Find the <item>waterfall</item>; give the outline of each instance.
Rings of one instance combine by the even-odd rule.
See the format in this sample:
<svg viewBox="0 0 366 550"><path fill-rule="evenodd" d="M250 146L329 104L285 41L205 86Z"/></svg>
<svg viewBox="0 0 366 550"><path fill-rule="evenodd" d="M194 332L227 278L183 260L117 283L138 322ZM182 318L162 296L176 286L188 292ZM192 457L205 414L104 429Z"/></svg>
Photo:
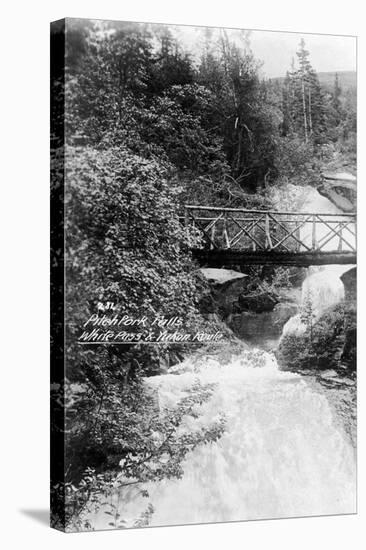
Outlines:
<svg viewBox="0 0 366 550"><path fill-rule="evenodd" d="M302 285L301 301L301 305L305 304L306 300L310 299L312 304L315 320L319 318L328 308L340 302L344 297L344 287L340 277L341 274L353 266L335 265L314 268L309 268L309 274L304 281ZM302 323L300 313L289 319L283 327L282 335L293 333L299 335L305 332L306 326Z"/></svg>
<svg viewBox="0 0 366 550"><path fill-rule="evenodd" d="M304 304L307 299L311 300L313 307L315 318L319 318L328 308L340 302L344 297L344 288L340 276L346 271L354 267L350 265L328 265L320 267L312 267L308 268L308 275L304 281L302 287L302 294L301 303ZM337 214L341 211L330 201L325 197L321 196L316 189L309 187L306 190L306 199L301 208L301 212L307 212ZM297 314L288 320L283 329L283 335L290 333L301 334L306 330L306 326L302 323L300 314ZM301 230L301 240L310 245L312 228L310 223L304 226ZM338 237L335 236L325 245L324 250L333 250L336 248ZM328 233L328 228L320 225L317 231L318 240ZM346 237L353 246L355 243L355 238L351 235ZM347 250L347 245L343 243L343 247Z"/></svg>
<svg viewBox="0 0 366 550"><path fill-rule="evenodd" d="M217 442L199 446L187 456L183 464L184 474L180 480L167 480L146 485L154 510L150 525L166 525L350 513L355 512L355 465L353 449L345 436L334 423L332 413L325 396L313 390L300 375L279 371L273 355L258 350L246 352L223 367L216 359L205 358L196 366L190 358L179 366L179 374L167 374L146 379L146 384L158 391L161 407L174 405L196 381L215 384L215 390L209 401L200 408L201 415L195 420L189 419L189 427L194 428L211 422L222 412L227 420L226 432ZM121 516L128 522L137 517L146 506L146 500L138 496L136 488L115 496ZM97 529L107 528L108 518L101 509L93 520ZM263 365L258 367L258 354L262 355Z"/></svg>

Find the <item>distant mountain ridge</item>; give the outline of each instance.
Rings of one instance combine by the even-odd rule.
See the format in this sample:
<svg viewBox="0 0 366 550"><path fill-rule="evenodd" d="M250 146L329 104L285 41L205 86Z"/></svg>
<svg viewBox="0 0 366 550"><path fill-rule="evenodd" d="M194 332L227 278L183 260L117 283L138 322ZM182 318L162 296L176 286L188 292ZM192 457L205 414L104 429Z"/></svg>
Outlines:
<svg viewBox="0 0 366 550"><path fill-rule="evenodd" d="M357 71L340 71L338 72L321 72L317 73L318 75L319 81L322 86L329 91L333 91L335 78L335 75L338 74L338 78L339 84L343 91L353 88L357 87Z"/></svg>
<svg viewBox="0 0 366 550"><path fill-rule="evenodd" d="M345 92L350 89L356 89L357 85L357 71L333 71L331 72L319 72L317 73L321 86L329 92L333 91L335 78L335 75L338 74L339 84L343 92ZM271 78L270 80L282 82L284 81L284 77L279 77L275 78Z"/></svg>

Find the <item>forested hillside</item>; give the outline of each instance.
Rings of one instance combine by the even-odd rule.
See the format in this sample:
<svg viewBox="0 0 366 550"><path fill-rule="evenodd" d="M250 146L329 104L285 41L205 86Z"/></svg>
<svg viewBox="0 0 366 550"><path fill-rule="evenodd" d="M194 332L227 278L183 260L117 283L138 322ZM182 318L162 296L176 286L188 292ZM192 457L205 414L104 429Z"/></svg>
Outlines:
<svg viewBox="0 0 366 550"><path fill-rule="evenodd" d="M259 75L260 60L254 58L244 34L242 44L232 41L224 31L214 34L202 28L195 55L183 49L174 33L166 26L68 20L65 95L66 248L68 345L66 351L68 365L66 437L70 452L66 457L66 486L70 500L65 522L83 525L81 512L90 502L91 495L107 488L123 457L125 484L181 476L181 461L195 446L215 440L223 433L225 421L221 418L196 433L185 434L180 430L183 417L197 414L197 408L210 396L210 388L197 386L176 408L160 418L152 397L141 391L142 376L159 374L163 354L173 363L185 356L184 346L143 346L77 347L76 330L96 309L98 303L112 302L121 305L127 314L181 315L191 324L206 326L199 309L204 286L188 249L188 237L179 220L184 203L266 208L271 205L271 190L289 183L317 186L326 167L345 167L354 173L356 166L356 95L335 76L332 86L323 86L312 66L310 56L303 39L283 80L262 80ZM54 488L55 503L64 486ZM149 509L137 525L148 522ZM54 521L63 523L62 512Z"/></svg>
<svg viewBox="0 0 366 550"><path fill-rule="evenodd" d="M320 84L325 91L329 93L334 93L335 79L338 78L338 83L341 88L344 95L350 92L355 95L354 96L356 100L357 77L357 73L354 71L341 71L337 72L317 72L318 79ZM285 79L284 75L283 77L273 78L270 80L274 81L278 81L282 85Z"/></svg>
<svg viewBox="0 0 366 550"><path fill-rule="evenodd" d="M336 73L334 72L318 72L319 81L322 87L328 92L332 93L334 89L334 83L337 76L338 82L344 93L352 92L356 96L357 80L357 75L356 71L341 71Z"/></svg>

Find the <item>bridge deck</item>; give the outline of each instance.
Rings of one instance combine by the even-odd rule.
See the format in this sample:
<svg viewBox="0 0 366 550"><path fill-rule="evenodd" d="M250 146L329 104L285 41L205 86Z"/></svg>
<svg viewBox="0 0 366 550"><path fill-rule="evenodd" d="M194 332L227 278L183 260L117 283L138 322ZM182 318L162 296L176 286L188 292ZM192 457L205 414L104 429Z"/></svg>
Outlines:
<svg viewBox="0 0 366 550"><path fill-rule="evenodd" d="M356 264L356 214L342 214L264 211L201 206L185 206L185 223L194 256L203 264L211 266L255 265L262 264L307 266L312 265L341 264Z"/></svg>
<svg viewBox="0 0 366 550"><path fill-rule="evenodd" d="M268 251L256 251L222 250L206 250L205 249L192 249L193 256L198 260L200 264L209 267L233 267L237 266L244 267L250 265L278 265L287 266L308 267L313 265L348 264L356 264L356 253L348 251L342 252L301 252L295 253Z"/></svg>

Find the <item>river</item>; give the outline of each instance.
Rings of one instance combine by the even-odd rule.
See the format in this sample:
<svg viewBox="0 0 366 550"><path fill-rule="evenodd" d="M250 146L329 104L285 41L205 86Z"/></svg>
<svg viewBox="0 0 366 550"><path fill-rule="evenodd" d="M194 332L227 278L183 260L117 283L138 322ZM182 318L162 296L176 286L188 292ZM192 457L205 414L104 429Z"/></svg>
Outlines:
<svg viewBox="0 0 366 550"><path fill-rule="evenodd" d="M148 379L149 386L158 390L160 407L173 406L198 379L203 383L216 383L216 388L210 401L201 407L201 416L196 420L189 419L188 429L210 423L223 411L227 420L226 431L218 442L200 446L190 453L183 464L184 472L183 479L146 484L154 511L149 525L155 526L275 518L352 513L356 512L356 491L355 452L348 437L334 417L334 413L326 397L300 374L281 372L273 355L263 351L264 366L258 366L258 352L249 351L225 365L210 357L204 357L194 365L189 359L180 365L179 373L156 376ZM116 506L129 526L146 507L146 500L138 496L136 488L113 494L110 503ZM109 516L103 515L103 507L94 518L95 529L106 529Z"/></svg>

